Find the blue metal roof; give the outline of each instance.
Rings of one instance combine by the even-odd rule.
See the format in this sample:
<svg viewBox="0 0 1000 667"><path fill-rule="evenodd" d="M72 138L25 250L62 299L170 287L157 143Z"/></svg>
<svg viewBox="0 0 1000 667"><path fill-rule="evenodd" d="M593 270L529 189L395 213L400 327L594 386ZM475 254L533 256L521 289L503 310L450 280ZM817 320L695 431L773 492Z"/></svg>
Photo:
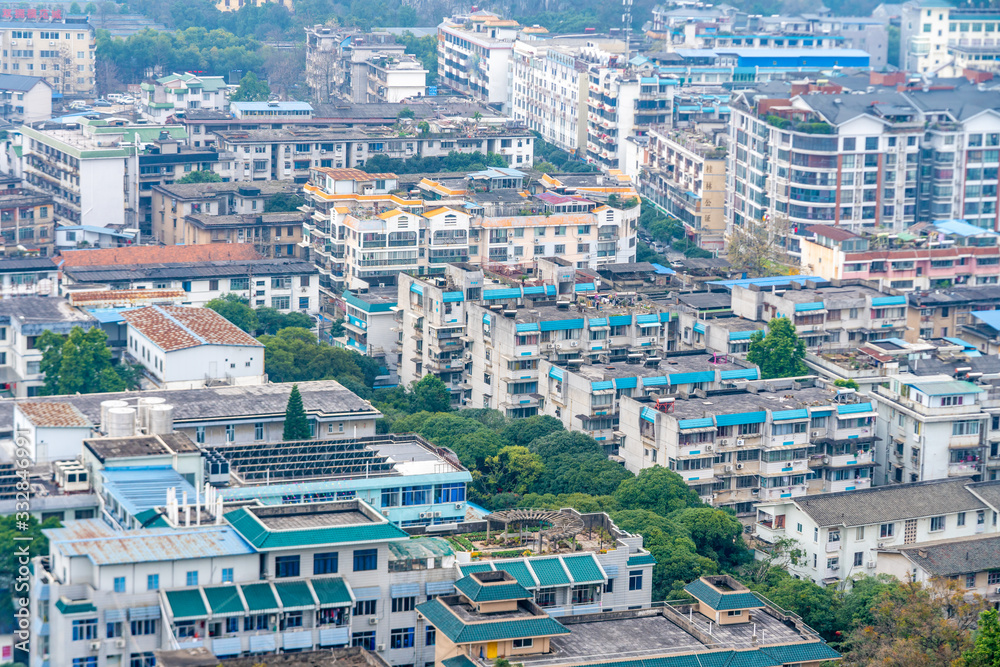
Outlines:
<svg viewBox="0 0 1000 667"><path fill-rule="evenodd" d="M484 290L483 295L483 300L491 300L515 298L520 298L522 294L520 288L515 287L513 288L505 288L489 290Z"/></svg>
<svg viewBox="0 0 1000 667"><path fill-rule="evenodd" d="M129 515L134 516L142 511L166 504L166 492L169 487L176 487L179 500L185 490L188 494L189 502L194 502L195 488L170 466L153 466L140 468L107 468L101 472L104 479L103 487L106 494L114 498Z"/></svg>
<svg viewBox="0 0 1000 667"><path fill-rule="evenodd" d="M871 412L875 409L870 402L840 405L837 408L838 415L851 414L857 414Z"/></svg>
<svg viewBox="0 0 1000 667"><path fill-rule="evenodd" d="M539 332L539 327L538 323L517 323L515 327L517 333Z"/></svg>
<svg viewBox="0 0 1000 667"><path fill-rule="evenodd" d="M794 410L776 411L772 411L772 418L774 421L798 419L807 419L809 416L807 409L792 409Z"/></svg>
<svg viewBox="0 0 1000 667"><path fill-rule="evenodd" d="M701 428L714 427L714 423L711 417L702 418L678 420L678 427L681 429L686 429Z"/></svg>
<svg viewBox="0 0 1000 667"><path fill-rule="evenodd" d="M724 370L720 372L720 380L743 379L754 380L759 379L759 369L755 367L751 369L740 369Z"/></svg>
<svg viewBox="0 0 1000 667"><path fill-rule="evenodd" d="M652 263L655 273L662 275L673 275L676 273L674 270L664 266L658 263Z"/></svg>
<svg viewBox="0 0 1000 667"><path fill-rule="evenodd" d="M872 299L872 306L877 307L900 305L907 305L906 296L890 296L888 297L877 297Z"/></svg>
<svg viewBox="0 0 1000 667"><path fill-rule="evenodd" d="M814 281L824 283L829 281L819 276L806 276L796 275L794 276L776 276L756 278L728 280L720 281L711 281L706 284L720 286L730 290L734 287L748 287L751 285L756 285L764 287L787 285L793 282L803 284L807 281Z"/></svg>
<svg viewBox="0 0 1000 667"><path fill-rule="evenodd" d="M795 312L807 312L821 310L824 308L824 304L821 300L820 302L802 303L797 303L795 306Z"/></svg>
<svg viewBox="0 0 1000 667"><path fill-rule="evenodd" d="M614 384L612 380L607 380L605 381L599 381L591 383L591 391L610 390L614 390Z"/></svg>
<svg viewBox="0 0 1000 667"><path fill-rule="evenodd" d="M609 321L611 326L615 326L630 325L632 322L632 315L619 315L617 316L610 316Z"/></svg>
<svg viewBox="0 0 1000 667"><path fill-rule="evenodd" d="M107 565L152 562L161 562L166 558L177 560L253 554L254 550L231 526L212 526L208 527L169 529L171 528L138 529L95 538L50 542L50 550L58 550L70 556L85 556L98 565Z"/></svg>
<svg viewBox="0 0 1000 667"><path fill-rule="evenodd" d="M742 331L730 332L729 337L729 341L750 340L755 333L760 333L766 335L766 331L762 329L758 330L748 331Z"/></svg>
<svg viewBox="0 0 1000 667"><path fill-rule="evenodd" d="M967 349L977 349L976 346L960 338L954 337L944 337L944 340Z"/></svg>
<svg viewBox="0 0 1000 667"><path fill-rule="evenodd" d="M979 236L999 236L996 232L970 224L963 220L951 219L953 220L938 220L933 222L937 231L946 234L955 235L964 237Z"/></svg>
<svg viewBox="0 0 1000 667"><path fill-rule="evenodd" d="M992 310L990 311L973 311L971 314L988 326L1000 332L1000 310Z"/></svg>
<svg viewBox="0 0 1000 667"><path fill-rule="evenodd" d="M443 301L447 303L462 302L464 299L464 295L460 290L455 292L444 292L442 296L443 296Z"/></svg>
<svg viewBox="0 0 1000 667"><path fill-rule="evenodd" d="M766 419L766 411L758 411L756 412L716 415L716 424L720 426L741 425L755 423L763 423Z"/></svg>
<svg viewBox="0 0 1000 667"><path fill-rule="evenodd" d="M124 323L125 321L121 313L132 309L128 308L94 308L86 310L102 324L113 324Z"/></svg>

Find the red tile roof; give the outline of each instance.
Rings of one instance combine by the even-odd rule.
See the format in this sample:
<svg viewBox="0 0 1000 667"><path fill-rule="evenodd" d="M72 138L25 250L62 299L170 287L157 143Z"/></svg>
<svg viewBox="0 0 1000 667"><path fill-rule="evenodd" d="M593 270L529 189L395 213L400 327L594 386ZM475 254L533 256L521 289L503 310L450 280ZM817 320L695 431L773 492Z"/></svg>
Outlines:
<svg viewBox="0 0 1000 667"><path fill-rule="evenodd" d="M221 244L217 243L182 246L135 246L116 248L63 251L61 257L63 266L124 266L152 264L191 263L226 260L245 260L260 259L261 255L250 244Z"/></svg>
<svg viewBox="0 0 1000 667"><path fill-rule="evenodd" d="M82 412L71 403L55 402L17 402L17 407L35 427L89 427L93 425Z"/></svg>
<svg viewBox="0 0 1000 667"><path fill-rule="evenodd" d="M858 235L844 228L822 225L809 226L806 231L837 241L841 241L853 238L858 238Z"/></svg>
<svg viewBox="0 0 1000 667"><path fill-rule="evenodd" d="M129 325L148 338L156 345L166 352L204 345L233 345L262 347L261 343L214 311L207 308L176 306L150 306L123 312L122 315Z"/></svg>
<svg viewBox="0 0 1000 667"><path fill-rule="evenodd" d="M397 178L397 175L393 173L369 173L358 169L348 168L337 168L321 167L319 168L314 168L314 171L325 174L331 177L335 180L341 181L348 180L361 182L365 182L377 180L392 180Z"/></svg>

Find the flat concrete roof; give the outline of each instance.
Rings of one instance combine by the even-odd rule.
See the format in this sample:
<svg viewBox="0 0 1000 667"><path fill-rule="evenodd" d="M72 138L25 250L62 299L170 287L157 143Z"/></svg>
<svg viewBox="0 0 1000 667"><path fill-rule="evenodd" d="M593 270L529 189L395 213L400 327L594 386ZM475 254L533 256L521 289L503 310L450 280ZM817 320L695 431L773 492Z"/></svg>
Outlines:
<svg viewBox="0 0 1000 667"><path fill-rule="evenodd" d="M710 395L706 398L699 397L675 400L673 414L678 419L692 419L701 418L715 414L735 414L761 411L767 409L774 411L783 411L819 405L827 405L833 403L836 395L833 391L817 388L806 388L798 390L784 389L772 392L762 391L758 393L742 392L731 392L720 395Z"/></svg>

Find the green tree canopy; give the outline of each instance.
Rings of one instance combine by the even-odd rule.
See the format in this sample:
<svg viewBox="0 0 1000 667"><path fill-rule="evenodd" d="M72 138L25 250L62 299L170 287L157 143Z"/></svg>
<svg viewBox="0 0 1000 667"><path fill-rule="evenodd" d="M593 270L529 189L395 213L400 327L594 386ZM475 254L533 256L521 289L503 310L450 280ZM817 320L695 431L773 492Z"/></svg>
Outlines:
<svg viewBox="0 0 1000 667"><path fill-rule="evenodd" d="M544 469L544 465L540 457L521 446L505 446L497 454L485 459L483 474L481 480L481 488L484 494L491 495L505 493L524 494Z"/></svg>
<svg viewBox="0 0 1000 667"><path fill-rule="evenodd" d="M278 193L265 200L264 209L264 213L291 212L296 212L298 208L306 203L304 198L298 195L290 193Z"/></svg>
<svg viewBox="0 0 1000 667"><path fill-rule="evenodd" d="M451 409L451 400L450 393L441 379L434 375L428 374L413 383L410 393L410 407L411 411L445 412Z"/></svg>
<svg viewBox="0 0 1000 667"><path fill-rule="evenodd" d="M974 647L963 654L961 662L962 667L1000 667L1000 622L997 609L990 609L981 613L978 621Z"/></svg>
<svg viewBox="0 0 1000 667"><path fill-rule="evenodd" d="M44 395L82 394L118 391L137 388L138 378L133 368L113 363L111 349L107 346L107 334L97 326L86 330L78 326L73 328L67 337L48 331L43 332L36 341L36 347L42 351L40 369L45 377L42 391Z"/></svg>
<svg viewBox="0 0 1000 667"><path fill-rule="evenodd" d="M772 318L768 323L768 332L766 336L757 331L751 339L747 360L751 363L759 365L762 379L790 377L808 374L808 369L803 362L805 355L805 343L800 339L792 322L786 317Z"/></svg>
<svg viewBox="0 0 1000 667"><path fill-rule="evenodd" d="M258 340L265 346L265 371L272 382L299 382L313 380L333 379L342 383L349 382L355 388L363 391L364 397L370 394L370 389L380 370L376 360L342 348L335 348L318 342L315 334L307 328L288 327L279 330L275 335L261 335Z"/></svg>
<svg viewBox="0 0 1000 667"><path fill-rule="evenodd" d="M227 293L206 303L205 307L213 310L244 331L253 334L258 330L258 318L254 310L250 307L248 299L232 293Z"/></svg>
<svg viewBox="0 0 1000 667"><path fill-rule="evenodd" d="M642 470L638 476L623 481L613 494L620 507L632 509L646 509L660 515L665 516L675 511L702 505L697 493L689 487L681 476L659 465Z"/></svg>
<svg viewBox="0 0 1000 667"><path fill-rule="evenodd" d="M196 171L193 171L185 175L180 179L175 182L179 184L202 183L209 183L222 182L222 177L213 171L209 170L200 170Z"/></svg>
<svg viewBox="0 0 1000 667"><path fill-rule="evenodd" d="M242 77L239 87L236 92L231 95L231 101L244 102L267 101L270 95L270 89L267 83L259 80L255 73L251 71Z"/></svg>
<svg viewBox="0 0 1000 667"><path fill-rule="evenodd" d="M302 440L306 440L312 437L308 420L303 404L303 400L296 384L292 386L287 404L283 432L283 440L287 441Z"/></svg>

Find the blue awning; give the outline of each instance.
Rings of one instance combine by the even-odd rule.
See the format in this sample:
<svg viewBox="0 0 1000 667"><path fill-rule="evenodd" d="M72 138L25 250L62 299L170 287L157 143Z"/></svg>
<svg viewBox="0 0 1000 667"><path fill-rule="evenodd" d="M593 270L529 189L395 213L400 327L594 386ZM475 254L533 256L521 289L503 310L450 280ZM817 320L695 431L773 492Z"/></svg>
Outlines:
<svg viewBox="0 0 1000 667"><path fill-rule="evenodd" d="M704 371L702 372L679 373L668 375L670 383L673 386L684 384L703 382L710 382L714 381L715 377L714 371Z"/></svg>
<svg viewBox="0 0 1000 667"><path fill-rule="evenodd" d="M655 273L661 275L672 275L676 273L674 270L664 266L658 263L652 263Z"/></svg>
<svg viewBox="0 0 1000 667"><path fill-rule="evenodd" d="M464 294L460 291L456 291L454 292L447 292L443 293L443 301L447 303L458 302L464 301Z"/></svg>
<svg viewBox="0 0 1000 667"><path fill-rule="evenodd" d="M590 318L588 321L588 325L592 328L597 327L604 327L609 325L607 318Z"/></svg>
<svg viewBox="0 0 1000 667"><path fill-rule="evenodd" d="M428 596L433 595L449 595L454 593L454 582L450 581L442 581L438 582L430 581L425 583L425 591Z"/></svg>
<svg viewBox="0 0 1000 667"><path fill-rule="evenodd" d="M656 411L652 409L647 407L643 407L640 415L642 419L651 422L655 423L655 419Z"/></svg>
<svg viewBox="0 0 1000 667"><path fill-rule="evenodd" d="M520 288L503 288L505 289L484 290L483 295L483 300L494 300L516 298L520 298L522 294Z"/></svg>
<svg viewBox="0 0 1000 667"><path fill-rule="evenodd" d="M545 286L541 285L536 286L527 286L523 288L523 293L525 296L534 295L545 295Z"/></svg>
<svg viewBox="0 0 1000 667"><path fill-rule="evenodd" d="M724 426L739 425L757 423L763 423L766 419L766 411L759 411L757 412L717 415L716 418L716 424L719 426Z"/></svg>
<svg viewBox="0 0 1000 667"><path fill-rule="evenodd" d="M654 313L652 314L644 314L636 316L636 324L659 324L659 318L658 314Z"/></svg>
<svg viewBox="0 0 1000 667"><path fill-rule="evenodd" d="M575 319L548 321L544 321L540 323L540 331L550 331L565 330L580 329L584 328L584 319L580 318L581 319Z"/></svg>
<svg viewBox="0 0 1000 667"><path fill-rule="evenodd" d="M574 292L595 291L596 287L595 283L581 283L574 285Z"/></svg>
<svg viewBox="0 0 1000 667"><path fill-rule="evenodd" d="M744 379L753 380L758 379L758 368L753 368L751 369L741 369L723 370L720 374L720 380Z"/></svg>
<svg viewBox="0 0 1000 667"><path fill-rule="evenodd" d="M668 380L666 376L653 376L651 377L646 377L642 378L643 387L661 386L665 386L668 384Z"/></svg>
<svg viewBox="0 0 1000 667"><path fill-rule="evenodd" d="M800 303L795 305L795 312L804 312L815 311L824 309L824 302L813 302L811 303Z"/></svg>
<svg viewBox="0 0 1000 667"><path fill-rule="evenodd" d="M613 381L609 380L605 381L591 382L591 391L613 390L614 386Z"/></svg>
<svg viewBox="0 0 1000 667"><path fill-rule="evenodd" d="M615 387L620 389L625 388L636 388L638 383L638 379L634 377L630 378L619 378L614 380Z"/></svg>
<svg viewBox="0 0 1000 667"><path fill-rule="evenodd" d="M415 283L411 283L410 288L410 292L411 292L423 295L423 288L422 286Z"/></svg>
<svg viewBox="0 0 1000 667"><path fill-rule="evenodd" d="M876 307L886 306L907 305L906 296L890 296L888 297L880 297L872 299L872 306Z"/></svg>
<svg viewBox="0 0 1000 667"><path fill-rule="evenodd" d="M872 403L868 402L842 405L841 405L836 408L839 415L864 413L873 411Z"/></svg>
<svg viewBox="0 0 1000 667"><path fill-rule="evenodd" d="M492 320L491 314L486 312L483 316L483 323L490 324Z"/></svg>
<svg viewBox="0 0 1000 667"><path fill-rule="evenodd" d="M776 411L772 412L772 419L775 421L799 419L808 419L809 415L807 409L792 409L794 410Z"/></svg>
<svg viewBox="0 0 1000 667"><path fill-rule="evenodd" d="M411 597L420 595L420 583L401 583L399 584L393 584L390 588L390 598L396 598Z"/></svg>
<svg viewBox="0 0 1000 667"><path fill-rule="evenodd" d="M564 373L562 369L555 367L550 367L549 373L549 377L562 381L564 377Z"/></svg>
<svg viewBox="0 0 1000 667"><path fill-rule="evenodd" d="M611 326L617 326L630 325L632 322L632 315L620 315L618 316L610 316L609 321Z"/></svg>
<svg viewBox="0 0 1000 667"><path fill-rule="evenodd" d="M764 330L755 330L753 331L746 331L730 332L729 336L729 340L731 341L750 340L754 334L759 332L765 334Z"/></svg>
<svg viewBox="0 0 1000 667"><path fill-rule="evenodd" d="M681 429L689 429L713 427L714 423L712 417L707 417L703 418L678 420L678 427Z"/></svg>
<svg viewBox="0 0 1000 667"><path fill-rule="evenodd" d="M516 326L516 333L539 332L539 327L538 323L517 323Z"/></svg>
<svg viewBox="0 0 1000 667"><path fill-rule="evenodd" d="M704 323L703 323L699 321L694 323L693 328L694 331L700 333L705 333L706 329Z"/></svg>
<svg viewBox="0 0 1000 667"><path fill-rule="evenodd" d="M660 322L663 323L670 322L671 318L671 314L668 312L661 312L660 315Z"/></svg>

